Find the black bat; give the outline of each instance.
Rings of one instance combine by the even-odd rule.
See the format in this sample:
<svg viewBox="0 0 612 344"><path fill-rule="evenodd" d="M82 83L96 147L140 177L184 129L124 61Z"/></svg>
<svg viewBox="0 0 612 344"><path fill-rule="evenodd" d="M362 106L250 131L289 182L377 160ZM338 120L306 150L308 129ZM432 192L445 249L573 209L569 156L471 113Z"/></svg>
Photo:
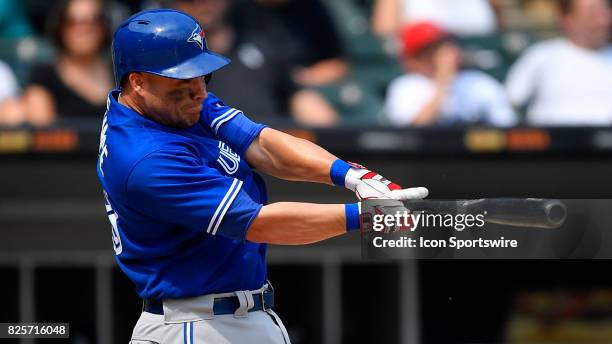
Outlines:
<svg viewBox="0 0 612 344"><path fill-rule="evenodd" d="M472 215L484 214L484 222L521 227L531 227L548 229L561 227L566 218L566 207L560 200L552 199L524 198L482 198L484 199L464 200L411 200L403 201L405 207L411 211L421 211L426 213L445 214L474 214Z"/></svg>

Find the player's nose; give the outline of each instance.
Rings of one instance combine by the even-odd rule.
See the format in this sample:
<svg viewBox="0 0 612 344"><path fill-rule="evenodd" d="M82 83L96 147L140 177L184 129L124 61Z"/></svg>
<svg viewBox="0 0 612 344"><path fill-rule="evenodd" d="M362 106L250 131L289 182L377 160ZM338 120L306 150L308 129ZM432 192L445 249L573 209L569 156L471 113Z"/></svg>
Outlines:
<svg viewBox="0 0 612 344"><path fill-rule="evenodd" d="M198 102L202 101L206 98L207 94L206 86L202 79L197 78L199 79L194 80L193 83L191 90L191 97L194 101L198 101Z"/></svg>

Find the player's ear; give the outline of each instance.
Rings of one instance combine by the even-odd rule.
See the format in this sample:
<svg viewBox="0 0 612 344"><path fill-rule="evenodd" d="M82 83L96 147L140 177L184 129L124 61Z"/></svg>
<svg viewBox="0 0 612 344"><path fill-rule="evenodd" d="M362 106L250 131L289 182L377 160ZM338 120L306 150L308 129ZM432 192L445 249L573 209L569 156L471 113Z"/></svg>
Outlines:
<svg viewBox="0 0 612 344"><path fill-rule="evenodd" d="M135 91L136 93L141 94L143 90L144 79L142 74L137 72L133 72L128 75L128 85L129 83L131 89Z"/></svg>

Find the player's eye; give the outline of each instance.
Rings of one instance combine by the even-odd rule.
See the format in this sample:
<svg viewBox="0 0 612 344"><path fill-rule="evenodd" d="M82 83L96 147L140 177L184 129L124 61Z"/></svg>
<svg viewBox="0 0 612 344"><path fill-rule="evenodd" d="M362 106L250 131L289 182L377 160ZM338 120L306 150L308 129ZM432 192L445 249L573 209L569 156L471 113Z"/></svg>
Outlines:
<svg viewBox="0 0 612 344"><path fill-rule="evenodd" d="M189 92L189 89L187 88L177 88L179 89L172 90L172 91L168 93L169 98L170 98L175 101L179 101L183 99L188 96Z"/></svg>

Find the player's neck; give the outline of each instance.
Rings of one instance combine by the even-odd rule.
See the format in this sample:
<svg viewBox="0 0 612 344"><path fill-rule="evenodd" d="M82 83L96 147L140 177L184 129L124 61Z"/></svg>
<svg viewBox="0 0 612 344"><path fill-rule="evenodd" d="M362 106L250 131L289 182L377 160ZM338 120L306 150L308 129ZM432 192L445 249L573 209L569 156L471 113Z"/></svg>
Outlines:
<svg viewBox="0 0 612 344"><path fill-rule="evenodd" d="M128 91L129 92L121 92L118 97L118 102L123 105L142 116L158 123L169 126L175 126L171 123L168 123L163 117L159 116L153 111L145 110L146 108L140 105L138 101L134 98L138 96Z"/></svg>
<svg viewBox="0 0 612 344"><path fill-rule="evenodd" d="M142 109L133 99L129 93L127 93L121 92L118 97L118 102L123 105L142 115L144 115L144 113Z"/></svg>

